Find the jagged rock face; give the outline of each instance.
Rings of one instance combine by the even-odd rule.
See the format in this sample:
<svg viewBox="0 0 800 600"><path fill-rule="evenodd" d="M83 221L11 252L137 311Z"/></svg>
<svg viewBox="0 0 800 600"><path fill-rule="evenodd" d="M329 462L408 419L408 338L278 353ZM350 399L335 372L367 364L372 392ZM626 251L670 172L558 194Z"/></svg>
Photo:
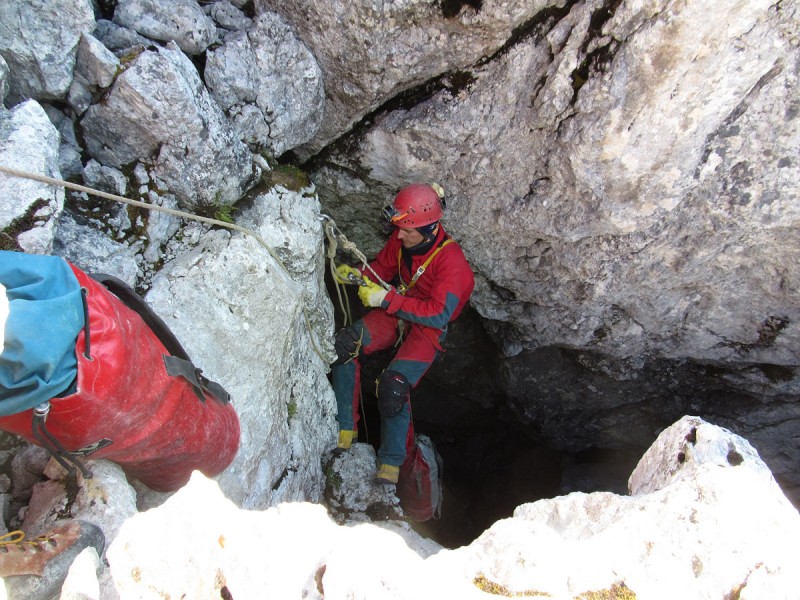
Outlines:
<svg viewBox="0 0 800 600"><path fill-rule="evenodd" d="M22 250L33 253L48 253L52 251L55 223L64 207L64 190L37 181L13 179L5 176L0 182L0 248L7 250ZM21 104L9 111L0 111L0 163L5 167L53 177L58 174L58 133L41 106L34 99Z"/></svg>
<svg viewBox="0 0 800 600"><path fill-rule="evenodd" d="M205 80L212 94L234 125L240 139L244 141L256 152L268 150L274 155L278 155L305 142L318 128L323 119L324 91L320 70L312 54L295 36L288 25L273 13L266 13L256 18L248 29L226 37L221 46L208 53L205 69Z"/></svg>
<svg viewBox="0 0 800 600"><path fill-rule="evenodd" d="M311 141L296 152L307 157L316 152L348 130L363 117L400 93L448 73L472 67L498 51L519 26L559 3L548 0L516 0L500 3L486 3L482 10L466 9L456 16L448 5L417 0L390 2L336 0L323 3L306 0L283 2L275 0L256 0L256 11L275 11L290 21L305 44L312 50L324 74L328 103L325 110L325 121ZM459 85L453 81L447 85Z"/></svg>
<svg viewBox="0 0 800 600"><path fill-rule="evenodd" d="M0 4L0 51L11 72L8 85L8 101L15 105L26 99L59 99L64 97L72 81L77 48L82 32L89 33L94 26L94 16L91 0L73 0L56 4L40 0L25 2L3 0ZM24 37L18 34L23 30L27 33Z"/></svg>
<svg viewBox="0 0 800 600"><path fill-rule="evenodd" d="M231 466L219 476L220 486L237 505L258 509L284 501L319 500L324 480L319 457L333 445L335 432L335 400L326 376L327 365L333 361L331 305L321 286L324 266L319 244L321 233L317 199L307 190L303 194L278 188L257 194L238 217L237 224L252 233L231 236L221 231L205 233L197 247L181 253L157 274L145 299L163 319L210 378L224 383L238 415L242 431L240 449Z"/></svg>
<svg viewBox="0 0 800 600"><path fill-rule="evenodd" d="M445 225L463 245L478 278L472 302L505 358L498 380L521 419L560 447L575 449L599 445L642 444L687 409L721 419L743 435L759 437L759 449L794 489L800 483L782 457L797 433L795 401L800 390L800 319L797 284L800 123L798 116L798 6L764 2L605 2L591 0L541 14L489 60L462 65L461 86L430 86L399 108L386 107L371 116L344 144L312 162L324 205L360 247L377 248L381 240L368 223L399 186L415 181L439 181L449 193ZM479 26L468 7L456 18Z"/></svg>
<svg viewBox="0 0 800 600"><path fill-rule="evenodd" d="M234 204L256 182L247 147L236 138L230 124L201 81L196 69L176 45L171 42L164 49L141 52L116 79L105 101L90 106L81 122L88 150L92 156L103 164L115 167L129 166L140 159L153 165L154 174L175 194L184 207L193 210L202 207Z"/></svg>
<svg viewBox="0 0 800 600"><path fill-rule="evenodd" d="M453 197L446 218L481 278L472 303L493 323L506 354L553 345L595 350L621 358L653 355L743 363L798 364L798 332L790 265L796 262L798 247L789 234L797 222L798 132L795 101L797 51L788 29L793 9L777 11L766 1L733 5L652 3L648 11L621 4L614 14L603 2L574 2L569 12L547 21L488 64L472 69L472 81L457 93L445 89L412 109L383 113L364 133L355 150L336 154L333 159L384 184L397 185L413 180L439 180Z"/></svg>
<svg viewBox="0 0 800 600"><path fill-rule="evenodd" d="M470 545L452 550L437 548L395 522L380 527L368 522L340 527L318 506L289 502L262 512L240 510L220 493L215 484L196 473L188 485L160 506L126 520L108 551L111 575L122 599L149 594L165 596L257 598L269 597L342 598L486 598L489 592L504 596L544 596L561 600L582 597L695 598L791 598L798 586L796 537L800 532L800 517L781 493L758 454L746 440L694 417L684 417L661 434L630 476L630 496L602 492L578 493L519 506L512 517L497 522ZM339 463L361 464L364 457L343 455ZM153 537L166 537L154 547Z"/></svg>

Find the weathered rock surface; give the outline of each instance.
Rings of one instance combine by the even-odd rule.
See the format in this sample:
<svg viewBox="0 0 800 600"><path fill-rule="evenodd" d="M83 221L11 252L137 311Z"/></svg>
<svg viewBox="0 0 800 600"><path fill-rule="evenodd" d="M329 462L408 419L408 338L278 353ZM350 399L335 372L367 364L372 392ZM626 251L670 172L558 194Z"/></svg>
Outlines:
<svg viewBox="0 0 800 600"><path fill-rule="evenodd" d="M41 100L64 98L72 81L78 44L82 34L91 32L94 26L94 15L91 0L65 0L56 4L45 0L30 0L23 2L12 0L1 0L0 5L0 53L10 69L8 99L12 106L30 98Z"/></svg>
<svg viewBox="0 0 800 600"><path fill-rule="evenodd" d="M74 76L69 92L68 99L76 114L81 115L91 104L99 92L109 87L113 82L117 74L121 69L121 64L118 58L95 37L84 33L78 45Z"/></svg>
<svg viewBox="0 0 800 600"><path fill-rule="evenodd" d="M192 0L118 0L114 10L113 22L119 25L133 30L146 37L164 42L173 41L183 51L190 55L200 54L217 39L217 31L213 20L208 17L197 2Z"/></svg>
<svg viewBox="0 0 800 600"><path fill-rule="evenodd" d="M323 457L323 466L325 473L324 503L327 507L330 515L337 523L342 524L357 522L385 520L401 520L404 515L392 486L376 484L374 480L377 469L377 459L375 450L370 444L356 443L346 452L335 451Z"/></svg>
<svg viewBox="0 0 800 600"><path fill-rule="evenodd" d="M226 0L215 2L203 6L204 11L211 17L220 28L230 31L238 31L246 29L251 26L251 20L236 6Z"/></svg>
<svg viewBox="0 0 800 600"><path fill-rule="evenodd" d="M318 129L323 120L325 94L320 70L314 58L307 49L296 37L287 23L274 13L264 13L256 18L248 29L228 36L219 47L208 52L204 73L207 86L234 126L240 139L249 145L254 152L269 150L271 154L277 156L308 141Z"/></svg>
<svg viewBox="0 0 800 600"><path fill-rule="evenodd" d="M246 146L236 138L229 123L202 83L192 63L174 44L168 43L166 48L142 52L115 81L103 103L92 105L80 120L89 153L102 164L119 168L140 161L152 166L153 175L172 193L176 195L183 207L192 210L202 207L233 205L256 182L260 171L253 166Z"/></svg>
<svg viewBox="0 0 800 600"><path fill-rule="evenodd" d="M7 249L18 249L37 254L49 254L52 250L54 224L63 209L64 189L29 179L21 179L0 172L0 247ZM0 108L0 166L48 177L60 177L58 162L59 136L42 107L34 100L29 100L8 111Z"/></svg>
<svg viewBox="0 0 800 600"><path fill-rule="evenodd" d="M312 162L324 205L360 247L375 252L382 239L364 216L377 213L399 186L415 181L438 181L449 193L445 224L463 246L478 278L472 302L504 356L501 384L522 419L572 449L592 447L626 435L640 445L686 411L719 419L758 444L763 456L795 490L800 483L783 459L787 448L796 457L796 400L800 392L797 266L800 252L798 221L800 122L797 102L799 47L796 2L779 8L766 1L720 5L709 2L607 3L587 0L539 16L488 61L471 63L454 86L441 82L398 108L386 105L335 151ZM550 363L568 367L570 377L541 373L542 353L563 355Z"/></svg>
<svg viewBox="0 0 800 600"><path fill-rule="evenodd" d="M770 9L770 2L737 4L709 17L710 4L702 2L653 14L645 26L623 8L596 32L602 2L580 2L548 29L540 27L491 63L472 71L473 81L457 94L445 89L412 109L385 113L364 135L356 151L334 158L382 184L395 187L411 180L439 180L453 197L447 219L482 279L472 300L481 313L492 321L507 353L552 345L596 349L623 359L653 353L671 357L796 365L798 360L791 287L780 289L780 279L797 248L772 230L796 227L797 176L790 157L797 148L798 130L789 91L797 84L794 68L798 55L784 31L791 14ZM748 202L735 200L730 170L753 160L764 166L748 175ZM685 60L665 49L670 58L653 73L650 67L666 38L677 39ZM584 60L591 66L586 83L576 91L570 83ZM604 43L603 62L585 47ZM524 102L531 81L543 84ZM713 78L719 85L703 86L693 82ZM769 147L772 169L760 158ZM639 159L620 164L628 152ZM741 300L742 286L755 292ZM734 69L742 78L725 77ZM769 203L756 199L764 192Z"/></svg>
<svg viewBox="0 0 800 600"><path fill-rule="evenodd" d="M355 3L343 0L320 3L309 0L288 2L257 0L256 11L275 11L291 23L302 41L311 49L322 70L326 88L325 120L313 140L298 152L308 156L349 130L366 115L405 90L421 85L446 73L453 74L454 79L450 85L457 86L458 70L469 68L495 54L524 23L559 3L547 0L487 3L479 10L472 9L472 3L433 3L410 0L389 3L364 0ZM471 5L454 15L451 6Z"/></svg>
<svg viewBox="0 0 800 600"><path fill-rule="evenodd" d="M158 507L125 521L107 554L113 581L122 598L153 594L207 598L228 594L235 598L292 597L323 598L484 598L488 594L536 594L561 599L626 590L642 600L667 597L718 598L733 593L742 598L793 598L798 585L796 540L800 530L800 517L781 492L762 461L746 440L694 417L685 417L661 435L631 476L631 496L577 493L520 506L511 518L500 521L469 546L453 550L435 549L407 531L402 535L369 523L346 527L336 525L319 506L303 503L284 503L264 511L241 511L213 483L196 473L188 485ZM155 549L151 542L154 536L164 541Z"/></svg>
<svg viewBox="0 0 800 600"><path fill-rule="evenodd" d="M299 193L276 188L256 196L237 218L237 225L252 230L268 247L261 246L254 236L215 230L204 234L197 247L165 265L154 279L146 300L176 335L191 357L210 379L220 382L231 395L242 429L240 451L227 471L220 476L221 489L239 506L262 508L284 501L319 500L324 482L319 456L335 445L335 400L325 375L333 359L332 307L322 285L323 267L318 201L311 190Z"/></svg>

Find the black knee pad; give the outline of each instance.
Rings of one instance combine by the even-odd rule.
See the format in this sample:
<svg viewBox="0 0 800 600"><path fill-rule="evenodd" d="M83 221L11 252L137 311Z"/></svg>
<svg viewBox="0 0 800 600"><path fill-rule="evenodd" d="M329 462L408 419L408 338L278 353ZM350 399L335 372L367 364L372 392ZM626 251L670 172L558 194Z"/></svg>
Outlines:
<svg viewBox="0 0 800 600"><path fill-rule="evenodd" d="M402 374L396 371L390 370L386 370L379 377L377 383L377 403L380 414L384 417L391 418L400 414L408 398L410 389L410 385L406 377Z"/></svg>
<svg viewBox="0 0 800 600"><path fill-rule="evenodd" d="M337 335L334 343L334 347L337 354L337 359L333 364L334 366L343 364L357 357L360 353L362 342L362 330L350 325L340 331Z"/></svg>

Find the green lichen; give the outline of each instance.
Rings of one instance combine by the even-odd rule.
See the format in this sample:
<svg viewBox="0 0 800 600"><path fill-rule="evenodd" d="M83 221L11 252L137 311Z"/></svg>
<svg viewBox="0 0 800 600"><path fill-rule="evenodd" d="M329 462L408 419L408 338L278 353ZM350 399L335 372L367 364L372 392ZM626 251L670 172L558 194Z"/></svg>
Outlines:
<svg viewBox="0 0 800 600"><path fill-rule="evenodd" d="M282 165L265 174L264 179L269 188L277 186L283 187L290 191L298 192L310 186L310 180L307 174L302 170L297 167L290 165Z"/></svg>

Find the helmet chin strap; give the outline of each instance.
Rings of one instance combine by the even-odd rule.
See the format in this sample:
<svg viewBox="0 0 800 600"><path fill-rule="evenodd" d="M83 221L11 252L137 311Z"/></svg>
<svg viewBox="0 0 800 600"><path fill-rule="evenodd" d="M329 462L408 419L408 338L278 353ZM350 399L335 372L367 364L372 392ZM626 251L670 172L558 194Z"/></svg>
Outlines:
<svg viewBox="0 0 800 600"><path fill-rule="evenodd" d="M435 240L438 234L439 228L439 224L437 221L436 225L432 231L428 233L424 233L420 232L423 236L423 240L414 246L407 249L409 253L414 254L418 252L423 249L430 247ZM418 232L421 228L417 228Z"/></svg>

